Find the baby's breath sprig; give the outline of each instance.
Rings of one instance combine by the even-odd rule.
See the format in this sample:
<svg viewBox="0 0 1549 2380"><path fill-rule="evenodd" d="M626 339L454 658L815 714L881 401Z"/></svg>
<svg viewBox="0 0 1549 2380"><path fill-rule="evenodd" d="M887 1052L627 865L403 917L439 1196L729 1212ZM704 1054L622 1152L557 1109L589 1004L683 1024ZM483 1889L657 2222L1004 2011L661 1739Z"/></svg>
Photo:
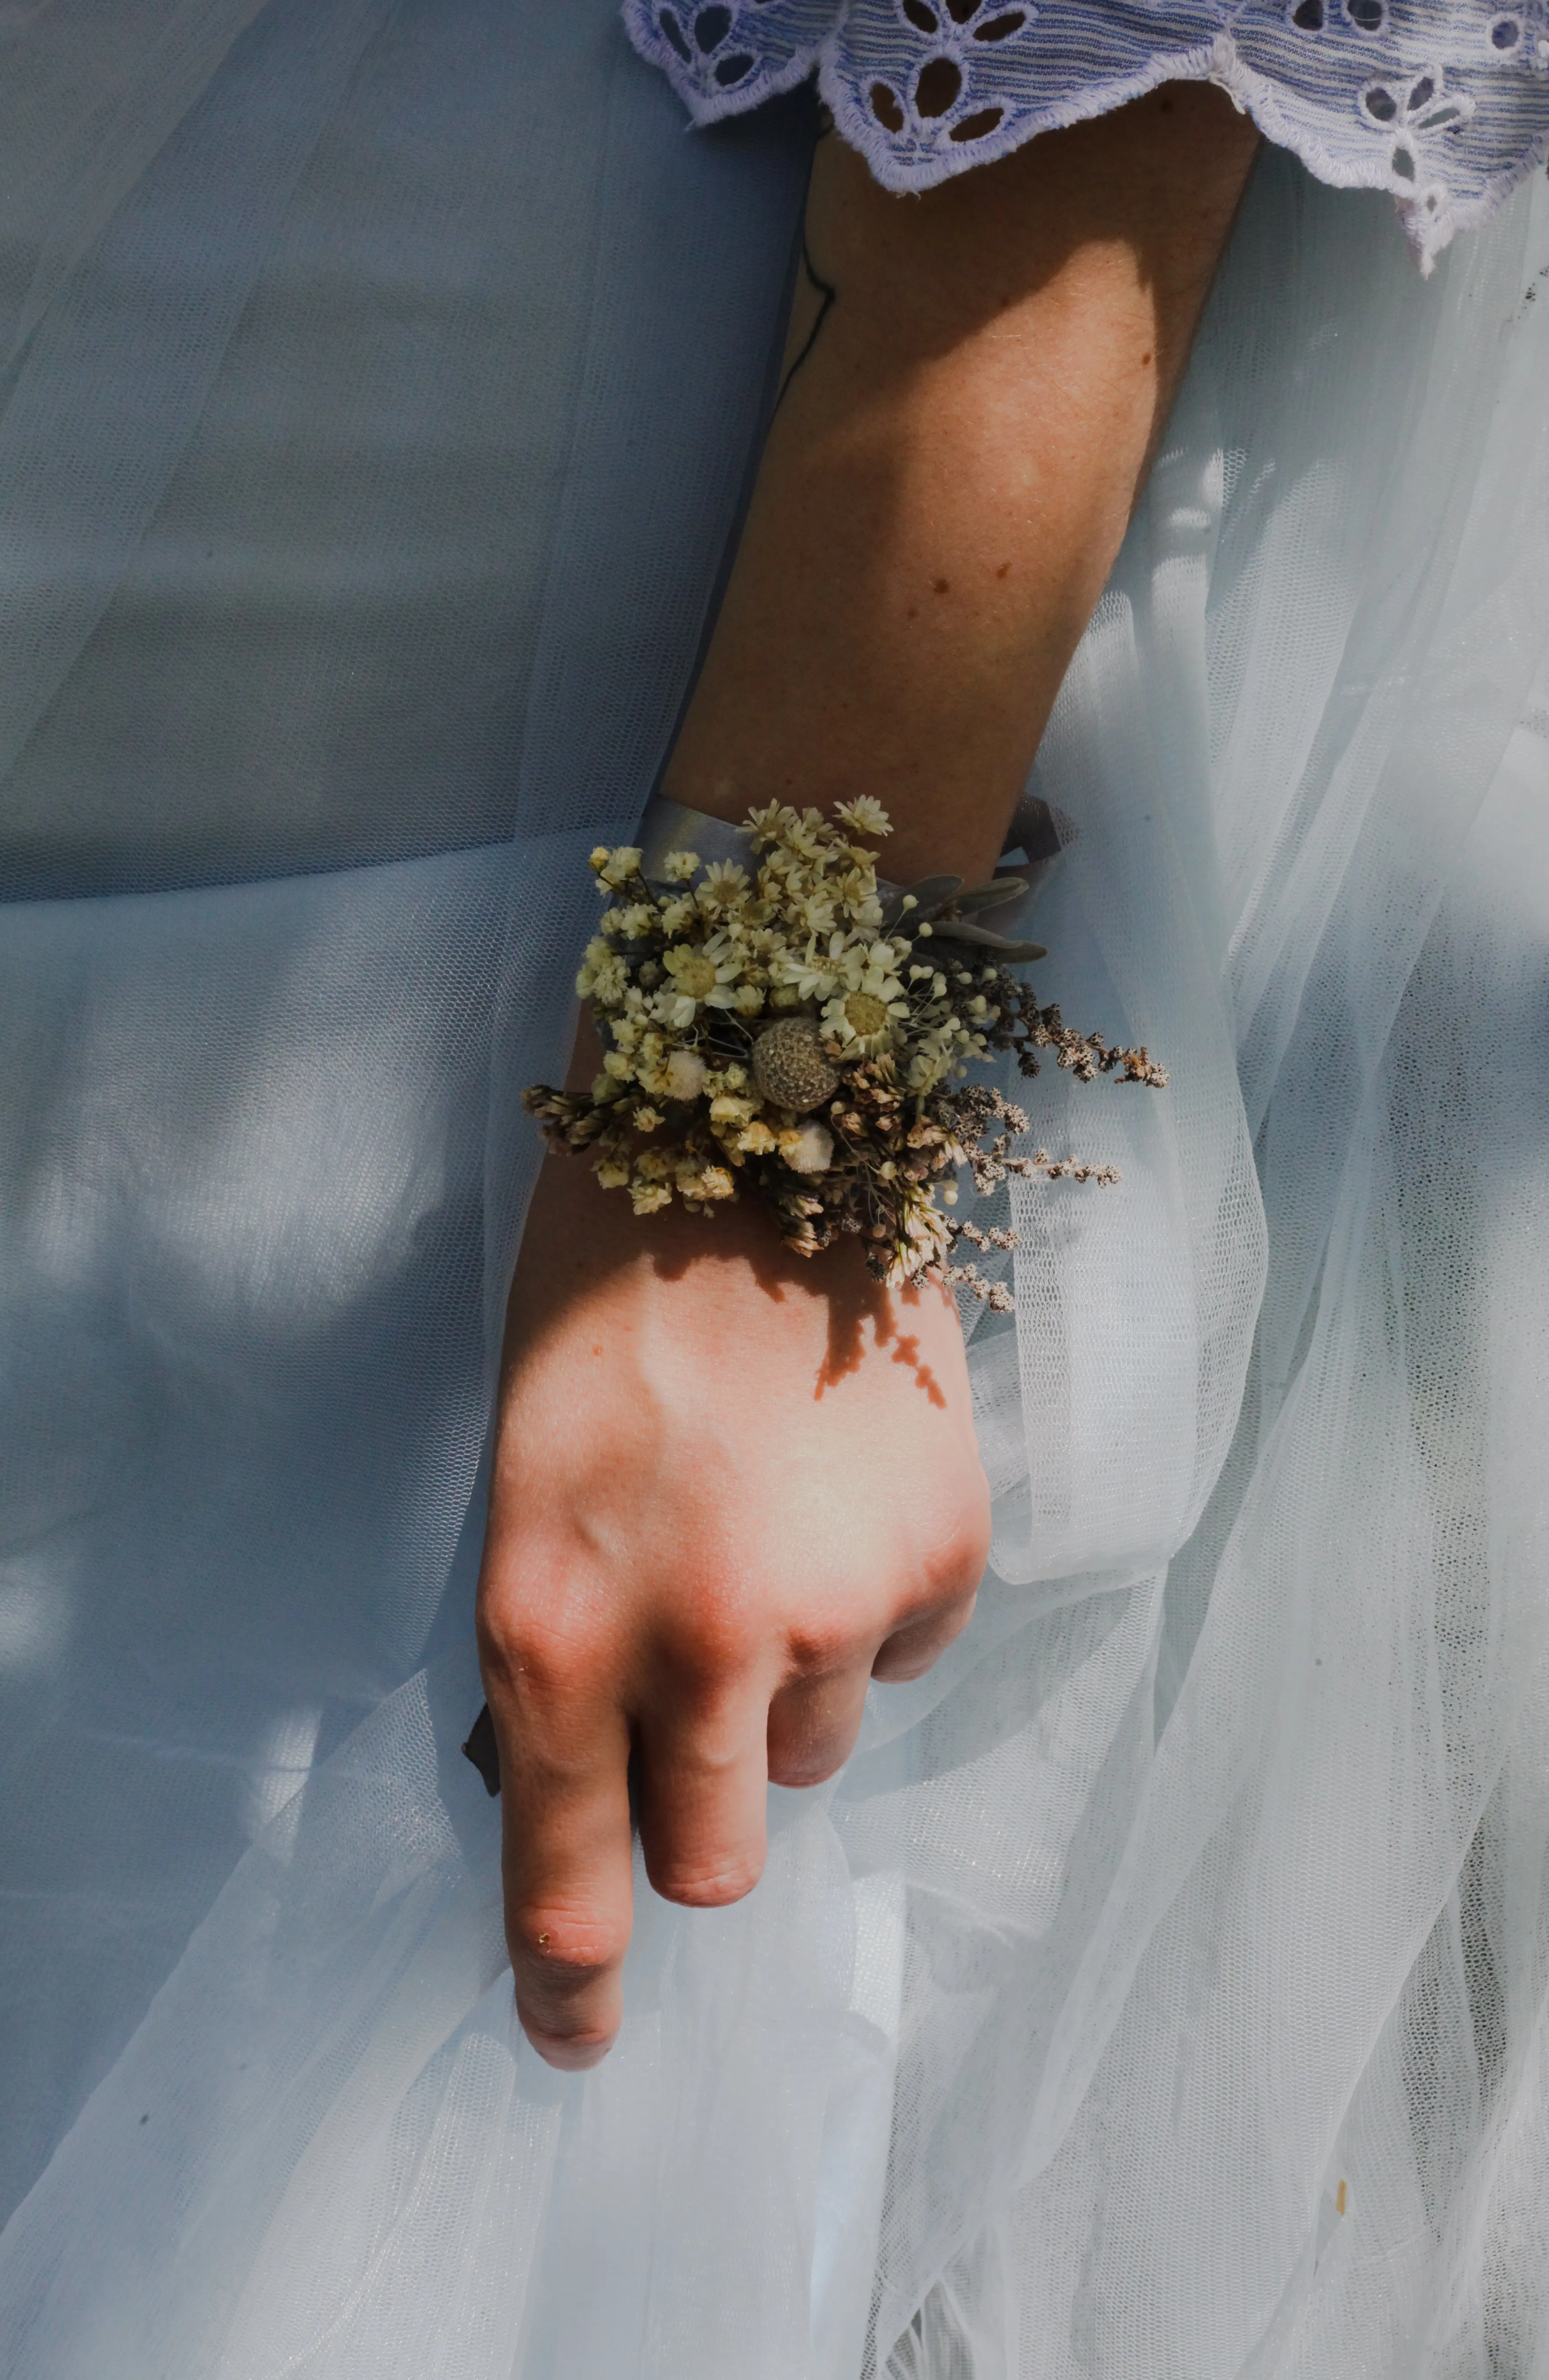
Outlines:
<svg viewBox="0 0 1549 2380"><path fill-rule="evenodd" d="M1114 1169L1012 1148L1030 1130L1026 1113L968 1072L997 1052L1012 1052L1023 1075L1038 1074L1042 1050L1082 1083L1101 1074L1160 1087L1168 1078L1143 1048L1120 1048L1066 1026L1056 1005L1041 1006L1013 969L1045 954L1041 946L1003 938L982 920L1026 888L1013 876L967 889L958 877L935 877L903 892L879 884L873 845L892 831L883 806L865 795L823 814L770 803L745 821L753 868L674 850L648 880L639 847L597 848L590 861L606 905L577 980L606 1046L601 1073L582 1094L535 1085L523 1097L554 1148L586 1154L604 1186L628 1189L637 1214L655 1213L675 1200L708 1215L750 1186L773 1208L787 1245L810 1256L848 1234L863 1239L871 1271L895 1286L933 1271L1007 1311L1010 1293L954 1257L959 1238L982 1251L1015 1247L1016 1234L954 1219L958 1170L983 1194L1012 1175L1113 1183Z"/></svg>

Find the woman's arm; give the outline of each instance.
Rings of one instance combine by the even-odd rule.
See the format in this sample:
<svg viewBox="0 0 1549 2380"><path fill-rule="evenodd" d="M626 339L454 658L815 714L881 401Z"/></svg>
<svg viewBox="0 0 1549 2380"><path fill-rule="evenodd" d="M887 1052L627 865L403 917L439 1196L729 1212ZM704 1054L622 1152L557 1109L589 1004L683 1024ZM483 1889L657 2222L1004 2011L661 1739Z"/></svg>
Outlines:
<svg viewBox="0 0 1549 2380"><path fill-rule="evenodd" d="M544 1166L512 1289L480 1620L482 1660L502 1760L506 1922L522 2022L546 2058L575 2067L603 2055L617 2025L631 1894L628 1759L637 1755L644 1859L657 1891L699 1906L738 1899L761 1871L765 1782L811 1783L833 1773L853 1743L868 1678L918 1675L967 1621L988 1547L988 1510L955 1309L943 1290L881 1291L849 1243L809 1263L791 1256L750 1202L701 1220L676 1208L643 1221L579 1164ZM1256 135L1218 91L1184 84L911 200L886 196L836 140L821 143L808 209L808 274L779 404L724 610L665 785L674 798L733 820L770 795L818 806L872 792L896 822L882 862L890 876L989 870L1062 676L1117 551L1250 163Z"/></svg>
<svg viewBox="0 0 1549 2380"><path fill-rule="evenodd" d="M755 797L821 806L865 791L882 798L896 824L881 865L897 881L943 867L984 873L995 858L1062 677L1105 582L1171 403L1259 136L1219 90L1181 83L910 199L882 191L860 159L831 136L820 144L809 199L806 273L787 349L787 373L725 604L664 788L688 806L738 819Z"/></svg>

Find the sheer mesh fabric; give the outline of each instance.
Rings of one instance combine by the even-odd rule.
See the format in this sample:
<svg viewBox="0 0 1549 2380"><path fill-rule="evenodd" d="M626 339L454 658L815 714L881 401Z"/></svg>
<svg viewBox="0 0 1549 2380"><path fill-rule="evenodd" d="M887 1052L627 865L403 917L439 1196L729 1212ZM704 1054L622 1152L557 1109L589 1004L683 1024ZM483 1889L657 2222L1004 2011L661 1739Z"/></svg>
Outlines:
<svg viewBox="0 0 1549 2380"><path fill-rule="evenodd" d="M15 762L14 897L3 908L6 1492L0 1598L8 2224L0 2238L0 2365L18 2380L1017 2380L1533 2374L1549 2357L1544 2021L1549 1990L1544 1087L1549 624L1548 210L1536 184L1420 280L1374 198L1334 193L1275 155L1257 173L1153 479L1041 752L1034 784L1074 829L1037 920L1071 1010L1165 1054L1165 1097L1035 1086L1033 1132L1119 1164L1118 1189L1018 1192L1017 1316L976 1325L970 1355L996 1539L974 1625L927 1680L873 1692L860 1751L831 1788L772 1795L769 1874L737 1909L689 1914L640 1895L624 2036L594 2074L556 2076L518 2038L500 1939L494 1815L457 1746L479 1699L469 1628L491 1372L533 1149L515 1091L553 1061L589 903L584 848L639 812L690 671L774 350L810 128L778 113L688 142L611 9L448 1L365 14L318 0L254 17L148 10L114 78L197 32L177 130L116 148L58 68L60 13L32 20L33 195L11 219L6 281L43 307L6 392L36 382L6 628L46 698ZM193 261L229 335L139 348L164 374L104 425L98 337L136 332L135 277L192 307ZM351 459L348 534L287 492L307 419ZM510 529L431 538L469 441ZM357 670L395 684L409 728L358 768ZM247 221L263 155L288 178L225 287L219 198ZM212 566L235 591L219 710L201 708ZM519 136L526 180L502 220L484 209ZM113 540L75 540L94 470ZM468 392L519 359L508 413ZM496 735L490 653L511 657Z"/></svg>

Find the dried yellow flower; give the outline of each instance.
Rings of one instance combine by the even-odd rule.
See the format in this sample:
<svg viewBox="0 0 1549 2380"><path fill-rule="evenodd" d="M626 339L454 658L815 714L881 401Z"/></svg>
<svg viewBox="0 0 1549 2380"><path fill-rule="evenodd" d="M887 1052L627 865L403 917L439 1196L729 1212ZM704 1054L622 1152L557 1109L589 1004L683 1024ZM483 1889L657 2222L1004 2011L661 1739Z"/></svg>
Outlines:
<svg viewBox="0 0 1549 2380"><path fill-rule="evenodd" d="M680 945L665 953L664 965L673 978L676 989L684 996L693 1001L702 1001L717 987L717 969L714 962L691 946Z"/></svg>
<svg viewBox="0 0 1549 2380"><path fill-rule="evenodd" d="M1013 1148L1029 1121L998 1089L968 1081L970 1065L1006 1051L1026 1075L1037 1074L1042 1050L1080 1082L1118 1070L1123 1080L1159 1086L1166 1077L1143 1049L1123 1049L1072 1030L1009 969L1041 954L1035 946L998 937L980 921L1016 892L1006 880L965 890L955 877L930 878L902 895L885 891L864 841L890 831L882 806L864 795L842 805L833 819L774 802L747 820L750 866L671 853L647 880L638 849L598 847L591 860L607 905L577 982L612 1048L588 1095L535 1085L523 1098L554 1147L585 1155L604 1186L627 1186L638 1214L658 1212L677 1196L702 1213L750 1188L773 1207L786 1245L805 1256L857 1233L878 1279L912 1281L933 1268L1004 1312L1011 1301L1006 1282L949 1259L959 1243L997 1254L1015 1245L1014 1233L956 1220L956 1171L966 1166L981 1194L1016 1175L1104 1182L1112 1169Z"/></svg>
<svg viewBox="0 0 1549 2380"><path fill-rule="evenodd" d="M885 1031L889 1022L888 1008L881 999L867 991L856 990L848 994L843 1004L845 1016L858 1037L867 1038Z"/></svg>

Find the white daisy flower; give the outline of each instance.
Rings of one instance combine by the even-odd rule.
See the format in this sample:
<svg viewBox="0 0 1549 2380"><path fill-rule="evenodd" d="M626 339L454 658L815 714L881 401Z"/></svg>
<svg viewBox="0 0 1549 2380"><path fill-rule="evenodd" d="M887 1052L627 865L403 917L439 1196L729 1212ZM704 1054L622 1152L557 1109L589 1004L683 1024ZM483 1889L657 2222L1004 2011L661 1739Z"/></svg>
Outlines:
<svg viewBox="0 0 1549 2380"><path fill-rule="evenodd" d="M852 943L840 957L837 983L823 1012L824 1025L845 1049L854 1048L870 1056L889 1045L896 1021L909 1017L909 1003L892 965L892 944L884 942L872 944Z"/></svg>
<svg viewBox="0 0 1549 2380"><path fill-rule="evenodd" d="M692 1000L701 1000L715 986L717 976L715 962L701 949L691 945L680 944L665 952L663 963L676 988L685 996Z"/></svg>
<svg viewBox="0 0 1549 2380"><path fill-rule="evenodd" d="M884 808L872 796L860 795L848 802L837 805L835 814L836 820L853 832L877 838L884 837L891 832L891 820Z"/></svg>
<svg viewBox="0 0 1549 2380"><path fill-rule="evenodd" d="M778 966L779 979L795 990L801 1002L827 998L840 983L847 938L837 930L830 936L826 947L821 947L815 940L810 942L804 954L791 953Z"/></svg>
<svg viewBox="0 0 1549 2380"><path fill-rule="evenodd" d="M712 862L705 869L703 881L697 891L698 903L702 908L717 909L730 907L748 888L747 871L735 861Z"/></svg>
<svg viewBox="0 0 1549 2380"><path fill-rule="evenodd" d="M718 962L703 948L683 943L665 953L663 963L672 983L659 997L657 1013L679 1031L692 1023L698 1005L723 1007L736 1005L734 983L739 967L733 958Z"/></svg>

